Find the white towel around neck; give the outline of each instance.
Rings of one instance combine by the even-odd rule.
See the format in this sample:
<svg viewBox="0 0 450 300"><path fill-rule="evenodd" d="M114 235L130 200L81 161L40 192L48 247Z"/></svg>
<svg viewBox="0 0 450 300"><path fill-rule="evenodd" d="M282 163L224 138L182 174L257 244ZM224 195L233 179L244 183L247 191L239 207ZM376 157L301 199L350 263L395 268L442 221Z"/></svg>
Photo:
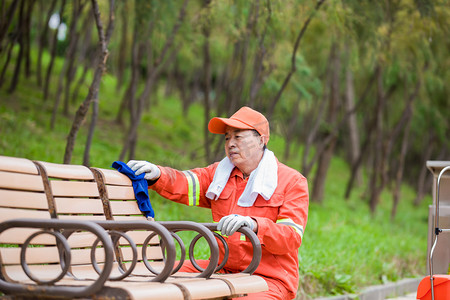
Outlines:
<svg viewBox="0 0 450 300"><path fill-rule="evenodd" d="M265 200L269 200L272 196L277 186L278 179L277 172L278 167L276 158L273 152L265 148L264 154L257 168L253 171L251 173L244 191L238 200L238 205L242 207L251 207L254 203L259 193ZM212 182L207 190L206 197L214 200L218 199L228 181L230 175L235 166L234 166L227 156L221 160L215 172Z"/></svg>

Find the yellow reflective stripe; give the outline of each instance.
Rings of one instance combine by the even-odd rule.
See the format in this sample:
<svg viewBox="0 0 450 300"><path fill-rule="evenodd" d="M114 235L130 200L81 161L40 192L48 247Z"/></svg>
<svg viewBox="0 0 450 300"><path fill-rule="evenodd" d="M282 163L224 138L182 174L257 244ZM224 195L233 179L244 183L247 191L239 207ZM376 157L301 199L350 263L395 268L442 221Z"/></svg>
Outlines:
<svg viewBox="0 0 450 300"><path fill-rule="evenodd" d="M246 241L246 238L245 234L241 233L240 236L240 241Z"/></svg>
<svg viewBox="0 0 450 300"><path fill-rule="evenodd" d="M183 171L183 173L186 177L188 184L188 200L189 198L188 205L191 206L197 206L200 194L200 187L198 178L196 174L190 171Z"/></svg>
<svg viewBox="0 0 450 300"><path fill-rule="evenodd" d="M289 218L287 219L283 219L277 220L276 224L283 224L291 227L299 234L301 238L303 238L303 234L304 230L303 226L297 224L290 219Z"/></svg>

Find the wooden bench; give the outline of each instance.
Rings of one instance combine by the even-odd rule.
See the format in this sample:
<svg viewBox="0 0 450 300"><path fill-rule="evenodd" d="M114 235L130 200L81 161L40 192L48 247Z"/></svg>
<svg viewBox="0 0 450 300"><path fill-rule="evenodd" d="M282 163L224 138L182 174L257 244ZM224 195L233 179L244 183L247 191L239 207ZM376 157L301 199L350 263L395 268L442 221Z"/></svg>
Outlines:
<svg viewBox="0 0 450 300"><path fill-rule="evenodd" d="M261 247L255 234L246 227L239 229L252 243L254 251L253 262L240 274L216 274L219 263L219 252L218 243L227 243L215 232L216 224L201 224L187 221L167 222L148 221L140 212L136 203L131 182L126 176L112 169L88 168L83 166L57 164L12 157L0 156L0 292L9 297L31 297L143 299L227 299L267 290L267 283L260 277L252 274L257 268L261 255ZM196 273L182 273L177 271L183 262L187 251L182 241L177 234L182 231L193 231L198 233L190 244L189 259L193 260L193 250L198 238L205 238L210 251L210 263L207 268ZM178 252L179 262L175 261Z"/></svg>

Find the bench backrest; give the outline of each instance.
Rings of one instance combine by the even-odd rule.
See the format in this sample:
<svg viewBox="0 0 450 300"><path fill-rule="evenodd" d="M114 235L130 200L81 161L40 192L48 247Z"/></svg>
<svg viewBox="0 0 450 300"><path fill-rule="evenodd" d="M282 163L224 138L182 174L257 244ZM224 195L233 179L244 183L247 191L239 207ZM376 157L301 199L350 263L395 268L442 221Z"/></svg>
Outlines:
<svg viewBox="0 0 450 300"><path fill-rule="evenodd" d="M131 182L126 176L114 170L92 168L76 165L66 165L35 161L19 158L0 156L0 222L18 218L77 220L146 220L137 207ZM59 263L59 255L56 238L50 234L40 234L29 241L32 246L27 248L26 253L27 263L39 278L54 277L61 270L61 266L53 266ZM26 276L20 265L21 246L28 237L38 230L30 228L16 228L7 230L0 234L0 261L5 274L12 274L10 280L25 280ZM93 234L83 231L74 233L69 237L68 241L71 248L72 260L70 271L74 276L93 277L97 275L91 264L91 249L96 238ZM123 266L132 259L132 252L126 239L120 238L116 249L117 261ZM164 257L156 235L150 243L151 247L146 248L147 259L155 261L162 261ZM144 240L150 233L143 231L135 231L128 233L138 247L138 260L142 259L141 249ZM96 252L96 259L100 266L104 258L104 253L100 247ZM49 271L54 268L54 272Z"/></svg>

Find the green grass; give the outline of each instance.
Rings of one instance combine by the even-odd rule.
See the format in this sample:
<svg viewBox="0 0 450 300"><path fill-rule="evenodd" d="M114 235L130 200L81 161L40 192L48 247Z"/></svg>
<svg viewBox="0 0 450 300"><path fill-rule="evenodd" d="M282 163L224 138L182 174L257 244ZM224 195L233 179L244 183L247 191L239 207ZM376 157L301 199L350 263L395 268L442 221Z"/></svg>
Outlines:
<svg viewBox="0 0 450 300"><path fill-rule="evenodd" d="M427 206L431 201L431 197L427 196L420 207L415 207L411 204L415 195L411 188L404 186L396 220L390 221L392 197L389 192L384 192L376 214L371 217L364 195L365 185L356 188L348 201L343 198L346 183L349 177L349 168L343 160L334 157L327 179L323 204L311 203L308 222L299 255L300 267L300 281L299 298L308 299L319 296L354 293L367 286L408 277L422 276L425 272L427 229ZM36 86L34 78L27 80L23 78L14 95L6 94L7 83L0 91L0 155L14 156L59 163L63 161L66 140L75 111L86 95L88 84L80 93L78 102L71 107L71 116L65 117L59 113L54 131L49 126L53 104L52 96L45 102L41 99L42 91ZM203 118L202 107L197 104L192 105L187 114L183 113L181 102L175 97L167 97L159 90L153 95L149 109L144 113L140 129L136 159L143 159L181 169L205 166L203 144ZM112 162L118 159L127 128L114 123L123 90L116 93L115 78L105 75L100 91L100 119L95 132L91 153L91 165L108 169ZM152 192L150 196L158 220L189 220L199 222L211 222L210 212L206 209L185 207L166 200ZM72 163L81 165L89 118L79 133L74 151ZM280 136L273 132L269 146L278 157L282 158L284 142ZM300 168L300 156L293 156L286 164L296 169ZM198 258L209 257L206 249L197 249ZM56 74L52 82L52 88L57 87ZM309 177L310 189L313 177Z"/></svg>

